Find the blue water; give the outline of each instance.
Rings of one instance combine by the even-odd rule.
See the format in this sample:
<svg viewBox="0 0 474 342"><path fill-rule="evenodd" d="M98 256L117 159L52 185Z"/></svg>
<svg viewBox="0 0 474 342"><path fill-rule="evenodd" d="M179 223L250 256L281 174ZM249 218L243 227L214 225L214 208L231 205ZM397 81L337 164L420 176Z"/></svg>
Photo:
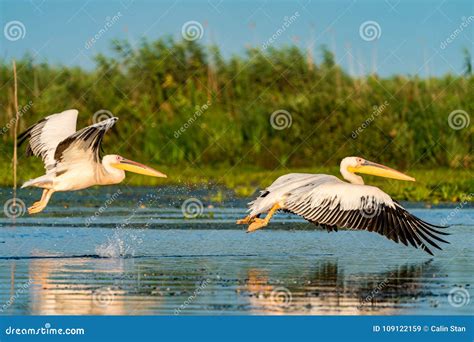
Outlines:
<svg viewBox="0 0 474 342"><path fill-rule="evenodd" d="M394 243L377 234L361 231L343 231L327 233L291 215L279 214L268 227L251 234L245 234L245 227L234 225L236 219L245 216L245 199L236 199L225 190L219 203L213 203L215 188L191 191L181 188L149 189L123 187L56 195L45 212L35 216L22 215L14 219L4 216L0 220L0 314L122 314L126 315L167 314L193 315L250 314L309 314L313 315L346 314L428 314L437 315L473 313L472 287L474 282L473 245L474 209L454 204L445 208L428 209L408 204L411 212L425 220L437 224L444 222L451 224L448 239L451 243L433 257L421 251ZM203 203L203 211L195 218L184 216L181 204L191 197ZM39 192L20 194L25 203L30 204ZM9 198L8 191L2 190L3 203Z"/></svg>

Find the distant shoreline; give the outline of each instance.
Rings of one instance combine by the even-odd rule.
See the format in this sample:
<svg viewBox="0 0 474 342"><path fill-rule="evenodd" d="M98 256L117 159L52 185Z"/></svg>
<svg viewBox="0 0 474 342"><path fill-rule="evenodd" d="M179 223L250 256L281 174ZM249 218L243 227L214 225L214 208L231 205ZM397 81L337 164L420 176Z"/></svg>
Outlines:
<svg viewBox="0 0 474 342"><path fill-rule="evenodd" d="M222 186L222 188L232 190L237 198L243 198L250 197L271 184L275 179L284 174L295 172L302 173L321 173L330 174L340 177L338 168L308 169L310 168L292 169L261 170L257 169L224 167L194 169L181 167L164 167L160 165L154 165L170 176L166 180L160 179L154 179L128 174L124 184L128 186L186 186L192 189L199 188L212 188ZM408 174L416 178L417 182L407 182L383 179L368 176L364 177L365 183L379 187L397 201L404 201L434 205L445 203L458 203L465 202L469 204L473 203L474 180L472 176L472 171L465 169L443 169L426 169L404 170ZM24 181L42 174L43 170L37 162L33 168L29 168L28 162L23 169L20 162L18 188ZM0 187L8 188L12 186L12 176L8 165L3 164L2 177L0 181ZM216 198L224 196L223 194L215 194ZM29 170L28 174L24 174L24 170Z"/></svg>

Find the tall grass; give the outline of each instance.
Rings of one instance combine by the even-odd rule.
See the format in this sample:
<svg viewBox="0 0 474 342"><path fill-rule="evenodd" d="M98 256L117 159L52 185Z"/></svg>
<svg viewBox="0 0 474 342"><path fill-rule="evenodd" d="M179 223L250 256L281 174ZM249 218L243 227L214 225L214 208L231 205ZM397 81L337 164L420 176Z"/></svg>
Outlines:
<svg viewBox="0 0 474 342"><path fill-rule="evenodd" d="M473 124L459 130L452 129L448 124L448 115L458 109L474 113L474 77L448 75L430 79L401 75L383 78L375 74L365 77L351 77L334 62L334 56L323 47L321 62L314 64L304 51L292 46L264 50L249 48L244 56L222 57L217 47L205 47L193 42L182 42L167 38L151 42L144 40L135 50L127 41L113 41L113 57L96 56L96 69L88 71L79 68L39 63L27 56L17 62L18 76L21 81L18 91L20 110L31 100L31 106L19 124L21 130L44 116L75 107L81 112L79 125L92 124L92 113L102 109L108 110L121 119L105 140L105 152L122 154L144 162L172 167L254 167L266 170L309 167L335 167L344 156L358 155L404 169L437 167L473 170ZM8 92L13 82L11 64L0 60L0 101L5 109L0 114L0 121L4 126L12 119L6 114L13 104ZM291 128L275 130L270 123L271 113L282 109L291 113ZM13 130L2 130L2 151L0 157L5 162L11 158ZM195 114L207 103L211 105L199 115ZM176 132L184 127L184 131L177 137Z"/></svg>
<svg viewBox="0 0 474 342"><path fill-rule="evenodd" d="M15 111L15 116L14 121L15 121L13 129L13 156L12 160L13 168L12 166L13 172L13 207L16 207L17 193L17 165L18 161L17 146L17 142L19 119L18 90L17 71L16 67L16 63L14 60L12 64L13 72L14 91L13 98L13 103Z"/></svg>

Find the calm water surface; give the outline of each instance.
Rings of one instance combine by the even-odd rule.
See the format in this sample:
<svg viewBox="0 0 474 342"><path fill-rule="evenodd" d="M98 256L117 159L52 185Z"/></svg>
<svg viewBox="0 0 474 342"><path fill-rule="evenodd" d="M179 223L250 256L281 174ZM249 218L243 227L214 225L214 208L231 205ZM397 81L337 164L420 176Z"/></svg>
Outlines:
<svg viewBox="0 0 474 342"><path fill-rule="evenodd" d="M446 220L452 225L448 239L452 243L432 257L421 251L398 245L377 234L359 231L343 231L328 233L317 229L294 216L279 214L268 228L246 235L244 227L234 225L235 220L245 215L245 200L234 200L229 192L214 189L194 190L179 188L148 189L123 187L56 195L45 213L32 217L25 215L13 220L2 215L0 222L0 315L21 314L106 314L131 315L180 314L184 315L247 314L310 314L314 315L353 314L456 314L465 315L474 313L474 302L470 298L474 281L474 247L472 235L474 227L474 209L468 207L427 209L417 205L409 210L422 218L436 224ZM182 202L191 197L198 199L205 205L200 217L185 219L181 208ZM39 196L38 192L19 194L28 205ZM0 192L3 204L10 196L4 188Z"/></svg>

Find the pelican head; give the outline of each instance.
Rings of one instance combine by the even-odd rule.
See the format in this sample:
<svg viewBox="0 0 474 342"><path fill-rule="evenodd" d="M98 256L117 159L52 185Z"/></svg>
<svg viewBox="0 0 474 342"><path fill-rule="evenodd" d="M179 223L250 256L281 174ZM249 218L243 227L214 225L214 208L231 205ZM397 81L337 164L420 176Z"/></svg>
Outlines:
<svg viewBox="0 0 474 342"><path fill-rule="evenodd" d="M155 177L162 177L166 178L166 175L152 168L137 162L130 160L118 155L108 155L103 157L103 164L121 170L132 172L139 174Z"/></svg>
<svg viewBox="0 0 474 342"><path fill-rule="evenodd" d="M415 181L415 178L402 173L389 167L366 160L360 157L346 157L341 161L340 168L341 173L345 178L353 183L363 184L361 177L354 175L355 173L359 173L373 175L381 177L396 179L398 180Z"/></svg>

